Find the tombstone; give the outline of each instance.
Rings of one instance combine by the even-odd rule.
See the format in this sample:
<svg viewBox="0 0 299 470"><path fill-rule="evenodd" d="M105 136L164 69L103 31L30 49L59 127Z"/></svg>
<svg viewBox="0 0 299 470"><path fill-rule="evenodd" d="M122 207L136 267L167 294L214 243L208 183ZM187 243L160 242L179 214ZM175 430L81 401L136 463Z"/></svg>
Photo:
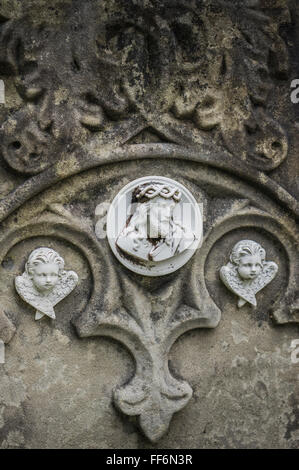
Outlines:
<svg viewBox="0 0 299 470"><path fill-rule="evenodd" d="M298 413L298 245L298 190L296 186L299 115L299 105L294 98L297 92L299 4L285 0L237 1L209 1L57 0L54 7L41 2L6 2L0 6L0 78L5 78L6 102L0 112L0 448L105 448L109 449L278 448L297 448L299 444Z"/></svg>

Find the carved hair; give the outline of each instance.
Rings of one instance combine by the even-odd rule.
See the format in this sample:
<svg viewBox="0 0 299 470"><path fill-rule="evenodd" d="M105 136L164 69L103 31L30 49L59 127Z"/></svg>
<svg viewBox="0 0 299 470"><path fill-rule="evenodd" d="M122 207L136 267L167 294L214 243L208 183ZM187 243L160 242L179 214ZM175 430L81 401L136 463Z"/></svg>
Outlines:
<svg viewBox="0 0 299 470"><path fill-rule="evenodd" d="M265 251L261 246L261 245L256 242L249 240L243 240L241 241L240 241L233 247L230 258L231 262L237 265L239 264L240 260L241 257L251 255L259 255L263 264L264 261L266 256L266 252Z"/></svg>
<svg viewBox="0 0 299 470"><path fill-rule="evenodd" d="M47 264L51 263L59 265L59 271L64 270L64 261L62 257L58 253L52 249L46 247L42 247L34 250L30 255L26 264L25 269L28 275L32 275L32 271L34 267L40 264Z"/></svg>

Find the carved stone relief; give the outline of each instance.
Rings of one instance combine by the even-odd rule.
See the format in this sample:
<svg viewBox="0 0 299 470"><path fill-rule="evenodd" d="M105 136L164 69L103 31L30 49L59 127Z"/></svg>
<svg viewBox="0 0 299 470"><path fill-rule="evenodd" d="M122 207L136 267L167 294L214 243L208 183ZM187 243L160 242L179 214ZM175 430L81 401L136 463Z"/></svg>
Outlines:
<svg viewBox="0 0 299 470"><path fill-rule="evenodd" d="M41 22L42 34L30 26L30 11L26 21L10 19L6 14L1 17L1 63L5 70L14 76L16 89L22 101L21 109L8 118L2 129L2 151L7 164L24 174L35 174L42 171L75 146L81 148L73 139L92 148L115 141L119 144L127 142L146 129L173 143L196 146L208 142L223 146L237 159L245 161L251 166L268 171L279 166L286 157L288 149L288 139L280 123L275 120L268 109L268 102L273 86L273 77L285 77L288 72L288 56L285 43L279 33L280 27L291 22L289 9L285 2L276 0L279 6L263 6L263 2L221 0L197 1L170 0L132 3L125 0L106 0L95 4L92 21L89 16L89 2L74 1L66 7L64 28L59 32ZM48 153L49 139L57 151ZM59 41L60 50L58 55L55 41ZM19 128L17 140L13 130ZM231 107L231 95L235 101Z"/></svg>
<svg viewBox="0 0 299 470"><path fill-rule="evenodd" d="M18 276L15 280L16 290L23 300L36 309L35 316L35 320L39 320L46 315L52 319L56 318L53 307L71 293L78 281L78 277L76 273L72 271L64 271L64 261L58 253L46 247L42 247L34 250L29 257L25 267L25 271L22 276Z"/></svg>
<svg viewBox="0 0 299 470"><path fill-rule="evenodd" d="M262 226L268 240L274 231L288 253L281 261L274 257L280 265L295 257L294 228L289 220L287 230L281 224L284 215L269 197L263 199L263 209L257 209L254 205L259 204L260 196L246 184L241 191L239 181L221 174L215 184L215 170L211 173L202 167L197 181L191 184L188 176L191 166L186 161L181 179L198 201L203 201L203 213L211 216L215 201L213 194L222 193L222 198L215 203L222 208L222 217L206 217L205 227L206 233L202 245L184 266L168 275L149 278L147 282L138 274L132 273L115 258L107 239L97 238L94 229L93 215L97 205L114 199L127 183L132 189L137 187L133 176L140 174L141 169L147 173L151 171L152 161L140 161L138 165L127 163L116 177L113 169L107 166L101 181L106 190L98 192L99 169L95 168L86 180L77 174L70 187L66 180L59 188L55 187L46 191L42 204L38 206L32 201L27 202L15 213L20 217L18 230L14 228L12 216L8 218L6 233L1 243L2 249L1 256L5 261L8 251L12 252L18 241L31 237L57 237L73 243L80 248L90 267L90 278L93 288L86 306L83 310L74 312L72 320L80 337L109 336L124 344L132 354L136 362L135 376L125 385L117 387L113 394L113 402L125 415L136 416L143 432L153 443L165 434L173 414L185 407L192 397L192 391L187 382L172 375L167 366L169 352L174 342L185 332L195 328L215 328L220 322L220 310L214 300L214 293L208 291L205 271L207 261L218 239L234 230L244 226L258 232ZM263 308L270 311L278 323L297 321L295 311L290 311L289 306L294 304L294 272L290 269L288 284L283 290L277 290L274 304L266 288ZM164 167L164 161L154 163L160 174ZM180 161L173 164L174 175L178 170ZM28 226L28 214L31 214L31 222ZM217 290L222 282L218 279ZM94 194L94 199L90 199L89 194ZM114 181L113 185L109 187L109 181ZM120 222L120 233L124 227Z"/></svg>
<svg viewBox="0 0 299 470"><path fill-rule="evenodd" d="M298 247L298 204L289 182L294 166L294 137L285 118L287 104L275 103L270 93L281 88L289 76L288 52L283 29L292 22L287 0L237 1L132 0L71 1L37 16L24 4L18 14L0 6L0 77L5 76L8 93L7 106L0 109L0 180L9 184L0 188L0 339L9 344L9 357L13 357L19 331L34 307L36 321L25 327L39 335L38 346L50 335L85 359L77 374L83 376L92 352L92 344L100 345L104 336L122 344L133 359L132 370L116 386L112 379L107 386L108 402L100 402L96 374L117 373L104 367L96 355L97 367L90 389L78 387L83 398L81 407L93 414L105 407L116 422L132 423L153 443L165 438L174 414L176 424L200 396L203 378L197 393L198 381L169 362L174 345L191 338L184 333L205 328L214 332L202 331L191 359L196 363L215 356L205 346L230 314L238 327L242 317L256 323L287 325L288 333L299 324L297 279ZM217 375L216 365L210 395L215 398L214 379ZM109 405L111 401L124 417ZM77 415L69 403L70 414Z"/></svg>
<svg viewBox="0 0 299 470"><path fill-rule="evenodd" d="M254 294L257 293L273 280L277 272L278 268L277 264L273 262L266 262L265 259L266 254L264 249L256 242L249 240L242 240L235 245L232 250L229 263L221 268L220 273L221 279L228 289L238 296L238 308L243 307L247 302L254 306L258 305Z"/></svg>
<svg viewBox="0 0 299 470"><path fill-rule="evenodd" d="M195 200L188 190L176 182L167 178L151 176L135 180L124 188L112 203L107 218L107 234L111 249L119 260L131 270L140 274L153 276L166 275L178 269L189 260L197 248L202 238L202 219L199 208Z"/></svg>

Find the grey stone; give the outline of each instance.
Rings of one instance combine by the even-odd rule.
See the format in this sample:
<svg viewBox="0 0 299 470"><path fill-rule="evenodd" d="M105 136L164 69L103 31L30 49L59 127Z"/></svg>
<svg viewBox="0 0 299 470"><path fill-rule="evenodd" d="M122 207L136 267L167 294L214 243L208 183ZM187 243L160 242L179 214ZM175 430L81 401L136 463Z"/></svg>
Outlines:
<svg viewBox="0 0 299 470"><path fill-rule="evenodd" d="M14 325L12 323L2 311L0 311L0 340L2 340L5 344L9 343L15 333L16 329Z"/></svg>
<svg viewBox="0 0 299 470"><path fill-rule="evenodd" d="M294 340L299 339L298 280L298 184L294 182L298 169L298 104L291 101L291 83L298 72L299 6L295 0L189 0L52 0L2 0L0 7L0 80L4 80L5 104L0 104L0 339L5 342L5 364L0 364L0 448L7 448L227 448L299 448L298 407L298 367L292 360ZM202 206L203 230L202 244L185 265L167 275L151 277L132 272L113 255L108 240L97 235L106 229L108 207L123 187L139 177L167 177L184 186ZM56 251L79 278L75 289L55 306L56 317L34 322L32 306L15 291L15 279L23 275L29 255L40 246ZM263 248L272 267L279 266L276 274L258 293L255 310L247 303L238 309L235 294L229 291L218 276L221 268L227 265L231 250L241 240L253 240Z"/></svg>

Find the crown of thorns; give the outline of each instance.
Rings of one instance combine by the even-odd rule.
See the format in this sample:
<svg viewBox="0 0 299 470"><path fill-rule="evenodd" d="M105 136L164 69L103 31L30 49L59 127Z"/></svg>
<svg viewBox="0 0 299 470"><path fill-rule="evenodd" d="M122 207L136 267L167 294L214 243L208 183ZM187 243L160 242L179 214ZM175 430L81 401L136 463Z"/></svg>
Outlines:
<svg viewBox="0 0 299 470"><path fill-rule="evenodd" d="M143 196L148 199L152 199L158 196L168 199L172 198L174 201L179 202L181 198L181 191L177 188L169 185L157 183L152 183L145 186L141 186L137 188L136 194L136 198L140 200Z"/></svg>

